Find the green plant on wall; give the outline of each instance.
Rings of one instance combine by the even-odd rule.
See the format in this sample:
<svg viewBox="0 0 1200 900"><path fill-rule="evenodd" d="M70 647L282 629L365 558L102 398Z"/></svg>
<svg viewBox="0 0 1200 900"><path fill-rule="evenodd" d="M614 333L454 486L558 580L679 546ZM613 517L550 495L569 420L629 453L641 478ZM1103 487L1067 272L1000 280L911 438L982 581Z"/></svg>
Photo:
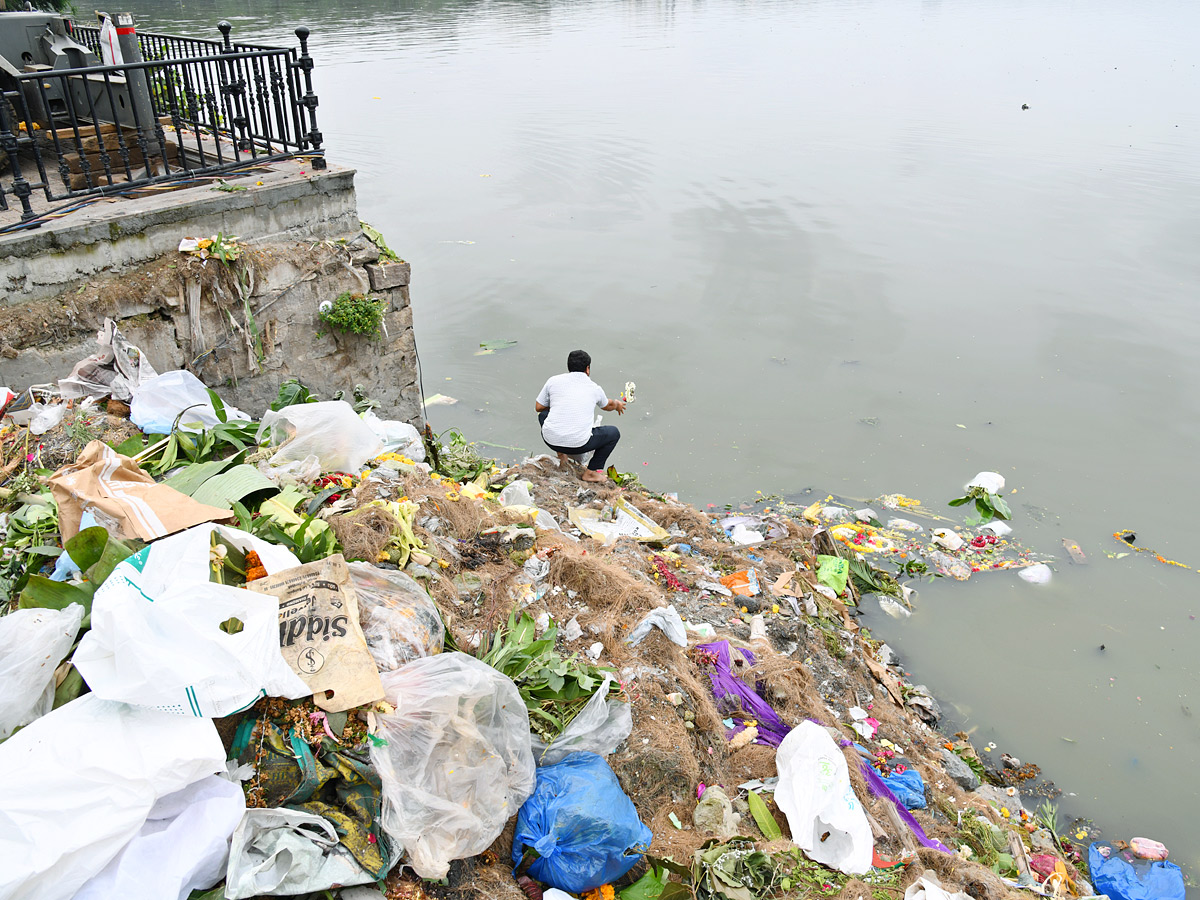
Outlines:
<svg viewBox="0 0 1200 900"><path fill-rule="evenodd" d="M323 304L318 314L321 321L344 332L375 337L380 334L386 303L384 298L372 297L359 293L344 292L329 304Z"/></svg>

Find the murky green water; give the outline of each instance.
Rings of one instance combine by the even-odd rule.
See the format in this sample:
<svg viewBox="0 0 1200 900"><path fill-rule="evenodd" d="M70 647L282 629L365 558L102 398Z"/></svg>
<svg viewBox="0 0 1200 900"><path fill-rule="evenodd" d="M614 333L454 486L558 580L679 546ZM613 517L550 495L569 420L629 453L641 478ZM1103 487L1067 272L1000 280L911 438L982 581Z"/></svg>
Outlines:
<svg viewBox="0 0 1200 900"><path fill-rule="evenodd" d="M1200 567L1200 531L1192 521L1200 427L1200 113L1200 7L1185 0L1096 2L673 2L136 2L145 29L207 33L226 16L242 37L281 38L299 21L312 27L320 119L333 159L357 167L360 210L414 266L413 294L426 392L459 397L458 406L430 408L433 425L540 452L532 406L537 389L577 345L593 353L593 377L613 395L629 379L639 385L614 462L700 505L810 487L863 497L900 490L938 508L981 468L1007 476L1019 537L1047 553L1072 537L1092 558L1087 568L1058 563L1052 585L1033 589L1006 572L924 589L914 618L899 624L871 611L868 622L985 742L1040 765L1065 792L1063 812L1092 814L1116 837L1157 837L1183 865L1200 866L1200 834L1194 825L1200 783L1199 574L1136 556L1112 561L1113 531L1128 527L1167 557ZM515 349L476 358L480 340L518 339Z"/></svg>

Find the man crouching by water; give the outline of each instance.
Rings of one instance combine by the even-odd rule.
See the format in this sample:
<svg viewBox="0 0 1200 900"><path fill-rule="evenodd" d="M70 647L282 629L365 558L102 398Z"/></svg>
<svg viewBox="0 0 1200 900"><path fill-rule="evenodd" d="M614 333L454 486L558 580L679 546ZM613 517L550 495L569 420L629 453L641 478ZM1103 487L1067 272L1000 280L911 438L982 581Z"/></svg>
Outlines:
<svg viewBox="0 0 1200 900"><path fill-rule="evenodd" d="M552 376L545 384L535 402L543 440L549 448L557 452L560 463L566 464L569 457L594 452L581 478L587 482L602 482L606 480L605 468L610 455L620 439L619 429L614 426L593 427L594 407L623 414L627 403L619 399L609 399L603 390L590 379L591 356L581 349L569 352L566 373Z"/></svg>

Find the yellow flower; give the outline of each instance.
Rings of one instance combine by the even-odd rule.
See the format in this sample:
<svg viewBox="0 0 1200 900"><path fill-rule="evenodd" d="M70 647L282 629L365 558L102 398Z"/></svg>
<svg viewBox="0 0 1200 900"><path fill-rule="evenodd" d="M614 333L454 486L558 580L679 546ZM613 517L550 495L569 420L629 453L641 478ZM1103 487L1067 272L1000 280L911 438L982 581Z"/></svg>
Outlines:
<svg viewBox="0 0 1200 900"><path fill-rule="evenodd" d="M343 477L341 480L341 487L348 489L353 487L353 481L348 477Z"/></svg>
<svg viewBox="0 0 1200 900"><path fill-rule="evenodd" d="M780 609L779 605L777 604L773 604L771 610L773 614L775 614L779 613Z"/></svg>
<svg viewBox="0 0 1200 900"><path fill-rule="evenodd" d="M446 495L446 499L452 501L458 501L460 498L460 494L456 491L448 491Z"/></svg>
<svg viewBox="0 0 1200 900"><path fill-rule="evenodd" d="M1010 817L1010 812L1007 807L1001 807L1000 814L1006 819Z"/></svg>
<svg viewBox="0 0 1200 900"><path fill-rule="evenodd" d="M1082 828L1075 833L1076 840L1083 840L1087 838L1087 831Z"/></svg>
<svg viewBox="0 0 1200 900"><path fill-rule="evenodd" d="M449 568L450 563L445 560L439 557L437 560L438 565L442 568Z"/></svg>

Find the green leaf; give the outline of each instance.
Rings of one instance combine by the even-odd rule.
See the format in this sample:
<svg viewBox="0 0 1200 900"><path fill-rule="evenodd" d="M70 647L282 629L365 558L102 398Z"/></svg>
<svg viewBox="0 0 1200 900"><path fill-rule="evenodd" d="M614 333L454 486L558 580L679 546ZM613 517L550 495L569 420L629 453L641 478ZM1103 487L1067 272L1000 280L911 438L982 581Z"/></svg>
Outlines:
<svg viewBox="0 0 1200 900"><path fill-rule="evenodd" d="M652 867L644 875L635 882L619 892L618 897L622 900L658 900L667 882L668 874L665 869Z"/></svg>
<svg viewBox="0 0 1200 900"><path fill-rule="evenodd" d="M223 402L219 396L210 388L205 387L216 417L219 422L224 423L228 421L228 416Z"/></svg>
<svg viewBox="0 0 1200 900"><path fill-rule="evenodd" d="M94 526L79 531L71 540L67 541L65 548L75 563L81 570L85 571L97 563L101 558L109 538L107 530L101 526Z"/></svg>
<svg viewBox="0 0 1200 900"><path fill-rule="evenodd" d="M147 439L145 435L141 434L136 434L127 438L119 444L113 447L114 451L119 454L124 456L131 457L135 456L144 451L147 445Z"/></svg>
<svg viewBox="0 0 1200 900"><path fill-rule="evenodd" d="M998 495L992 495L992 505L997 516L1004 520L1009 520L1012 516L1011 510L1006 501Z"/></svg>
<svg viewBox="0 0 1200 900"><path fill-rule="evenodd" d="M672 882L668 882L664 886L662 891L659 895L658 900L692 900L693 894L688 888L681 884Z"/></svg>
<svg viewBox="0 0 1200 900"><path fill-rule="evenodd" d="M97 588L106 581L116 566L135 553L135 548L121 540L109 537L99 561L83 570L88 583Z"/></svg>
<svg viewBox="0 0 1200 900"><path fill-rule="evenodd" d="M52 709L56 709L80 696L84 692L85 684L82 677L76 668L72 665L62 683L55 689Z"/></svg>
<svg viewBox="0 0 1200 900"><path fill-rule="evenodd" d="M958 507L966 504L971 498L968 496L958 498L954 499L948 502L948 505L952 507Z"/></svg>
<svg viewBox="0 0 1200 900"><path fill-rule="evenodd" d="M758 793L752 790L748 794L748 805L758 827L768 841L774 841L782 838L782 832L778 824L772 815L766 803Z"/></svg>
<svg viewBox="0 0 1200 900"><path fill-rule="evenodd" d="M31 608L64 609L72 603L78 603L84 607L85 615L90 615L92 596L95 587L91 583L77 586L61 582L56 582L40 575L30 575L27 585L20 594L19 607L23 609Z"/></svg>

